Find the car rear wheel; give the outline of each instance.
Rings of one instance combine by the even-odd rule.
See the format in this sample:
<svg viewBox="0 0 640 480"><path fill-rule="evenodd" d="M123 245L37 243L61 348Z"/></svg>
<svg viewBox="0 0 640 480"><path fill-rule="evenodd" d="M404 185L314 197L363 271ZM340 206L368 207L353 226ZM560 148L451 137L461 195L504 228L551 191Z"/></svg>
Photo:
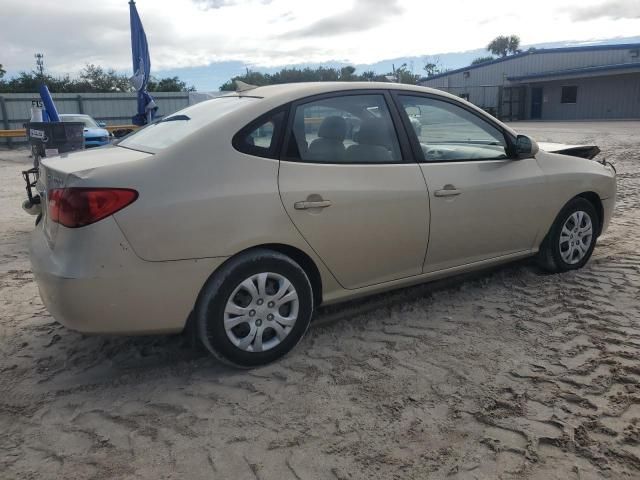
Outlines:
<svg viewBox="0 0 640 480"><path fill-rule="evenodd" d="M540 265L546 270L553 272L562 272L582 268L590 258L594 249L599 228L599 219L595 209L591 202L581 197L577 197L570 201L561 211L555 221L549 233L541 246L538 258Z"/></svg>
<svg viewBox="0 0 640 480"><path fill-rule="evenodd" d="M256 249L232 259L210 278L199 296L195 311L198 335L204 346L220 360L237 367L248 368L266 364L282 357L298 343L308 328L314 307L311 284L304 270L290 258L280 253L264 249Z"/></svg>

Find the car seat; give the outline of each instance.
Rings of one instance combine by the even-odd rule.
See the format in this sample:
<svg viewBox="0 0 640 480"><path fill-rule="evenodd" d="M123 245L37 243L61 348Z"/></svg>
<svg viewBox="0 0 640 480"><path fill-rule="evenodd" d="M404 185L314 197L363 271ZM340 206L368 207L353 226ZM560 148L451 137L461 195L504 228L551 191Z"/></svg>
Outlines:
<svg viewBox="0 0 640 480"><path fill-rule="evenodd" d="M388 163L394 161L390 150L392 144L388 130L382 119L376 118L363 120L360 129L354 137L357 144L349 147L346 152L346 160L350 163Z"/></svg>
<svg viewBox="0 0 640 480"><path fill-rule="evenodd" d="M343 162L345 155L344 139L346 138L347 126L345 119L339 116L328 116L322 122L318 131L318 138L312 141L309 147L308 155L310 160L322 161L330 163Z"/></svg>

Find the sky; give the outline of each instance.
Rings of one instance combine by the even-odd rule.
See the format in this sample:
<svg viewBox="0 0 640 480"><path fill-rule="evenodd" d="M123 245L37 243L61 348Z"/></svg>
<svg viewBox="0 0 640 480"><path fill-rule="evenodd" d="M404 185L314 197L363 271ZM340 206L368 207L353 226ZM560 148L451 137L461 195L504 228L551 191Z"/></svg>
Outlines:
<svg viewBox="0 0 640 480"><path fill-rule="evenodd" d="M524 45L562 41L582 42L639 35L640 29L640 0L452 0L446 1L400 0L137 0L137 6L149 40L153 74L212 71L224 64L226 71L243 71L245 66L257 69L285 65L331 63L371 64L384 59L408 56L423 56L482 48L497 35L518 34ZM10 74L33 69L35 51L45 54L45 66L50 73L75 75L88 62L128 73L131 68L128 0L0 0L0 62Z"/></svg>

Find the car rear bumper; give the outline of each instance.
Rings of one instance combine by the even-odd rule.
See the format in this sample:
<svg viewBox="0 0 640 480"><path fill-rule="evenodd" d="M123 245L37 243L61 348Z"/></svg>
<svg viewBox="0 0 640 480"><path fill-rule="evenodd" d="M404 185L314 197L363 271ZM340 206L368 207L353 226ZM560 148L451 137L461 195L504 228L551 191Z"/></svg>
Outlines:
<svg viewBox="0 0 640 480"><path fill-rule="evenodd" d="M210 275L225 259L218 258L164 262L147 262L136 256L114 220L110 217L92 225L78 229L69 229L59 226L54 247L48 240L41 225L37 226L31 237L30 256L34 275L44 304L55 319L68 328L86 333L129 334L145 334L179 332L183 329L200 290Z"/></svg>

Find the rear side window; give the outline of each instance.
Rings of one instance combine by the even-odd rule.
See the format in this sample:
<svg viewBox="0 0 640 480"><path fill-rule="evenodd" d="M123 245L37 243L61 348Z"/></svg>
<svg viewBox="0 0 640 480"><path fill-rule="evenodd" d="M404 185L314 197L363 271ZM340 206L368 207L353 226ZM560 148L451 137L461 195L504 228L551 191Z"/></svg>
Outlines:
<svg viewBox="0 0 640 480"><path fill-rule="evenodd" d="M383 95L377 94L363 94L359 95L344 95L321 99L300 105L296 107L287 152L288 159L317 163L339 163L358 164L397 163L403 161L398 140L390 113Z"/></svg>
<svg viewBox="0 0 640 480"><path fill-rule="evenodd" d="M251 155L276 159L278 158L278 138L280 138L282 126L284 119L284 111L276 111L263 116L251 123L234 136L233 145L238 151Z"/></svg>
<svg viewBox="0 0 640 480"><path fill-rule="evenodd" d="M191 106L172 114L137 131L120 141L117 145L137 150L153 153L169 147L225 115L260 99L247 97L230 96L217 98Z"/></svg>

